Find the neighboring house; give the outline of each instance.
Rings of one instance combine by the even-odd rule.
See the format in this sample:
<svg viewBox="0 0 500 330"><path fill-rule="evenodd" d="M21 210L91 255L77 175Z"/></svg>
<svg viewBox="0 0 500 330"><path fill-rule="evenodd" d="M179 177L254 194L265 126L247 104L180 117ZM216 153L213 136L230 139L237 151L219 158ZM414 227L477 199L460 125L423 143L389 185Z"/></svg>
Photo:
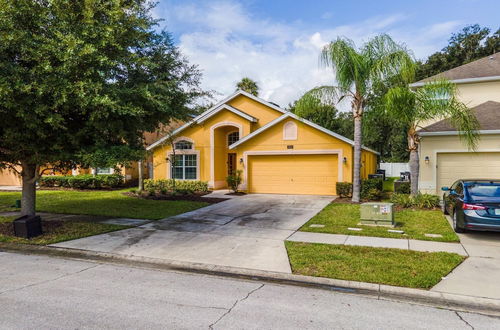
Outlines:
<svg viewBox="0 0 500 330"><path fill-rule="evenodd" d="M10 169L0 169L0 186L18 186L22 184L20 176L14 171ZM98 168L94 169L86 168L77 168L77 169L63 173L47 173L44 175L68 175L91 174L114 174L114 168ZM132 182L138 180L138 166L137 162L131 162L129 166L118 166L119 173L122 174L126 182ZM149 145L158 139L161 135L161 131L156 132L144 132L144 141L146 145ZM143 178L152 178L153 173L152 160L146 160L143 165ZM20 171L20 166L17 170Z"/></svg>
<svg viewBox="0 0 500 330"><path fill-rule="evenodd" d="M456 180L460 178L493 178L500 179L500 52L492 55L444 72L410 85L412 88L417 88L437 78L445 78L457 84L458 94L459 99L473 110L480 124L480 139L477 149L473 152L469 151L459 137L457 132L446 119L437 118L419 131L421 140L419 152L420 158L419 189L423 192L440 194L440 187L449 186Z"/></svg>
<svg viewBox="0 0 500 330"><path fill-rule="evenodd" d="M176 130L146 148L153 151L154 179L173 178L183 180L199 180L208 181L211 188L216 189L227 188L226 177L237 170L241 170L243 178L241 189L251 193L271 193L335 195L337 181L352 182L353 172L353 141L302 118L275 105L243 91L238 91ZM374 173L377 166L377 152L363 147L362 156L362 178L367 178L368 174ZM176 161L172 165L172 143L175 149Z"/></svg>

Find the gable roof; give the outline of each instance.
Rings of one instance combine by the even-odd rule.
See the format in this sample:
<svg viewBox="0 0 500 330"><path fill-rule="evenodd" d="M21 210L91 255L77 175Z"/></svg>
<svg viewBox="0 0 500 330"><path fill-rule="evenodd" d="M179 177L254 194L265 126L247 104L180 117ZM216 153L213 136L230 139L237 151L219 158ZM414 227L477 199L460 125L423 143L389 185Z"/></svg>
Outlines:
<svg viewBox="0 0 500 330"><path fill-rule="evenodd" d="M252 122L256 122L258 119L247 114L242 111L231 106L226 103L239 96L242 95L267 106L282 113L287 113L287 111L281 108L275 104L264 100L251 94L241 90L237 91L194 118L190 121L185 124L172 132L170 136L176 135L185 129L189 127L194 124L200 123L211 117L220 111L224 109L228 110ZM167 139L169 135L166 135L157 141L148 146L145 150L150 150L156 147L162 143Z"/></svg>
<svg viewBox="0 0 500 330"><path fill-rule="evenodd" d="M453 82L458 83L476 82L487 81L500 80L500 52L480 59L454 68L411 84L410 87L418 87L423 85L428 82L442 78L450 80Z"/></svg>
<svg viewBox="0 0 500 330"><path fill-rule="evenodd" d="M279 123L288 118L292 118L297 120L305 124L321 131L329 135L347 143L353 146L355 142L339 134L329 130L323 127L305 119L300 117L293 113L288 112L263 126L251 133L247 135L233 144L229 146L229 149L233 149L256 136L263 132L269 128ZM379 155L379 153L369 148L362 146L363 149Z"/></svg>
<svg viewBox="0 0 500 330"><path fill-rule="evenodd" d="M471 109L478 121L480 126L480 133L487 133L487 131L500 133L500 102L489 101L476 106ZM448 119L444 119L419 130L419 135L423 136L436 135L454 135L458 134L457 130L453 127Z"/></svg>

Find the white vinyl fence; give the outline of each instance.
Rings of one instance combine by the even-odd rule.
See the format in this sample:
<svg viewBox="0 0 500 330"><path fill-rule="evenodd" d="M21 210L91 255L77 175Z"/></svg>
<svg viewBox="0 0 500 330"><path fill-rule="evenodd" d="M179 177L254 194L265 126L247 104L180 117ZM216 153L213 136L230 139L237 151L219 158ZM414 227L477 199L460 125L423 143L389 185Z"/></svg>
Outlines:
<svg viewBox="0 0 500 330"><path fill-rule="evenodd" d="M386 172L386 177L399 177L401 172L408 172L410 171L408 163L380 163L380 169L385 170Z"/></svg>

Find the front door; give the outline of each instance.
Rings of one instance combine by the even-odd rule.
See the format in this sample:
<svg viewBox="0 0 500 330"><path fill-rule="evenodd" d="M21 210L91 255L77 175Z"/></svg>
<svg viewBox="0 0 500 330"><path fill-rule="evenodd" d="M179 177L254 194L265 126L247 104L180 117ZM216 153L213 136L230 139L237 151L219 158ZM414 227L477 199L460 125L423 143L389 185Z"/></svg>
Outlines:
<svg viewBox="0 0 500 330"><path fill-rule="evenodd" d="M228 175L232 175L235 173L236 169L236 153L228 153L228 162L227 160Z"/></svg>

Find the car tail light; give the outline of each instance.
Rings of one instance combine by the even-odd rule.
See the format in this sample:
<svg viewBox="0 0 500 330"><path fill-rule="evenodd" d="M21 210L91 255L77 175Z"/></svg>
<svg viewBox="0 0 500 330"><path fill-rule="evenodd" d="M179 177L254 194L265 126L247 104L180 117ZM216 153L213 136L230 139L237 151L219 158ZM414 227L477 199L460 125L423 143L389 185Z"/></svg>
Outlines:
<svg viewBox="0 0 500 330"><path fill-rule="evenodd" d="M488 208L484 206L471 204L463 203L462 209L463 208L465 210L485 210Z"/></svg>

